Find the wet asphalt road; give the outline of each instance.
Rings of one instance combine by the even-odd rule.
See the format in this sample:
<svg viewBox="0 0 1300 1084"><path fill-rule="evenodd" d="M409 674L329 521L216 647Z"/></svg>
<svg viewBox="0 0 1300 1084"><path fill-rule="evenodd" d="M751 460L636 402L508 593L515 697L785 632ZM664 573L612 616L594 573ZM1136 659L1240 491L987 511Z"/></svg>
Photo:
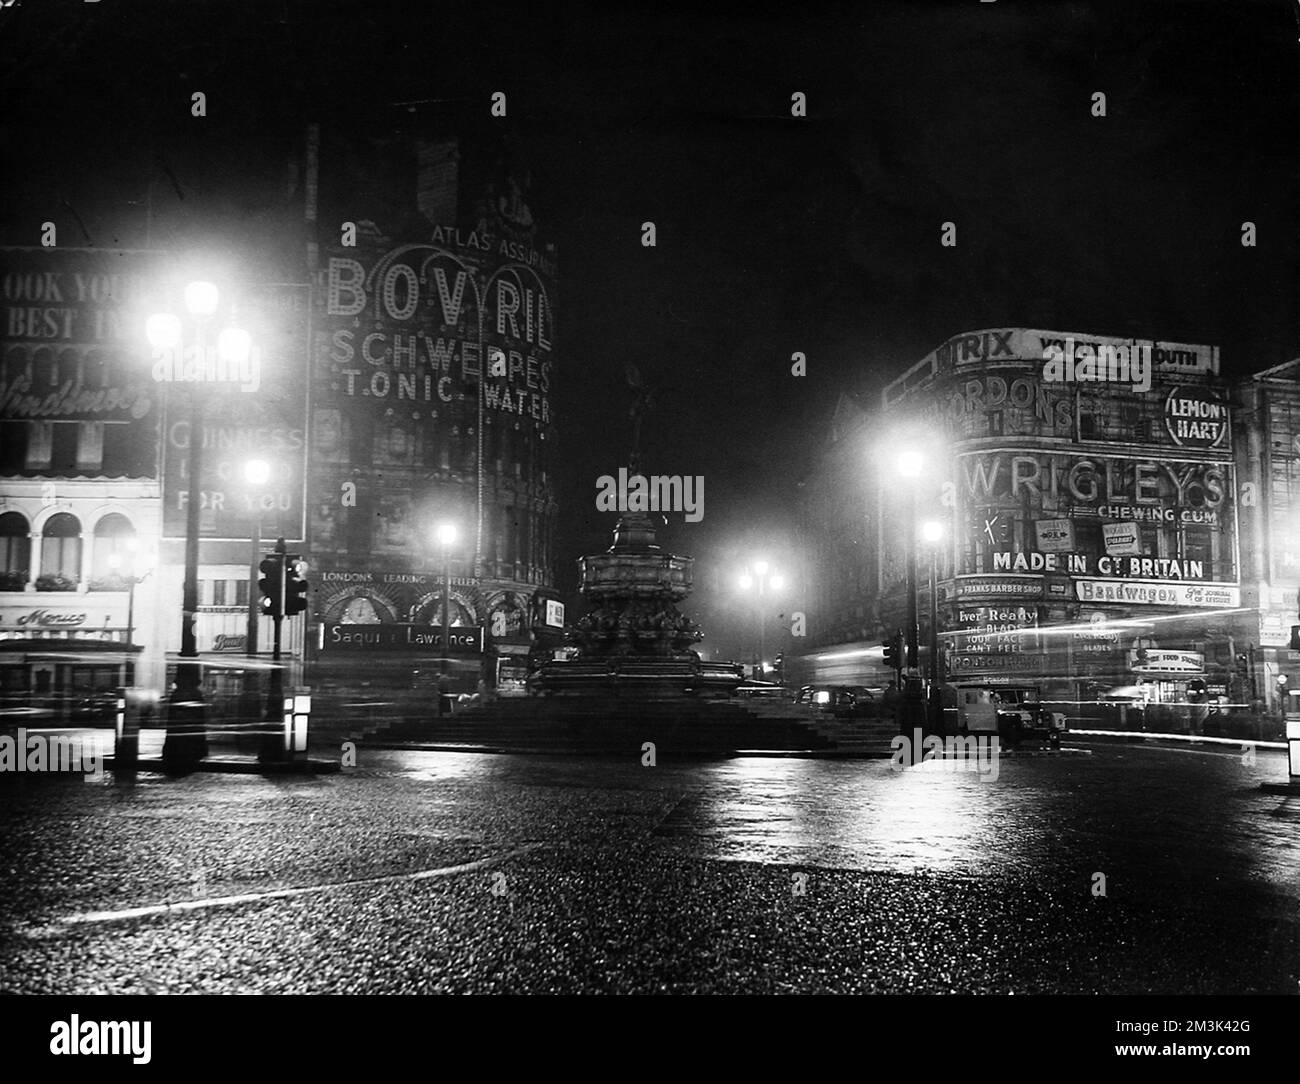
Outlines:
<svg viewBox="0 0 1300 1084"><path fill-rule="evenodd" d="M1300 988L1300 799L1264 794L1257 784L1285 779L1285 757L1265 751L1249 766L1234 752L1098 744L1061 752L1003 757L996 782L947 762L896 772L886 760L741 759L650 767L604 759L361 750L360 767L333 776L298 778L197 774L177 781L142 773L135 782L45 778L0 781L0 990L25 993L826 992L1296 993Z"/></svg>

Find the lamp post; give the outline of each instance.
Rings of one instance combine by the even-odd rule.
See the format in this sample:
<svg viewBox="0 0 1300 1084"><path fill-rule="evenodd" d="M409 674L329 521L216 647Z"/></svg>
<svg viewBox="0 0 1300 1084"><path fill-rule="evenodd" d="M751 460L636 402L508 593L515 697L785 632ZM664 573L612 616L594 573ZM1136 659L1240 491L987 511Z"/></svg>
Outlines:
<svg viewBox="0 0 1300 1084"><path fill-rule="evenodd" d="M163 760L178 765L200 761L207 755L206 707L203 701L195 627L199 602L198 579L203 471L203 405L206 391L196 385L217 378L215 359L211 355L210 330L222 296L216 285L203 279L187 283L183 292L185 310L192 322L193 332L187 352L182 318L167 311L148 317L145 330L149 342L163 357L154 368L155 379L190 384L185 555L182 607L181 644L174 687L169 704L167 735L163 752ZM228 326L217 335L217 353L221 362L245 362L252 347L247 332Z"/></svg>
<svg viewBox="0 0 1300 1084"><path fill-rule="evenodd" d="M924 469L924 458L919 451L905 450L898 456L897 465L898 472L905 481L908 494L908 510L905 523L906 601L907 606L905 667L906 674L899 714L900 731L909 735L917 728L925 728L925 709L918 666L919 644L919 628L917 594L917 550L916 483Z"/></svg>
<svg viewBox="0 0 1300 1084"><path fill-rule="evenodd" d="M202 697L200 669L195 632L198 604L198 571L203 440L202 423L203 396L197 387L191 387L187 472L187 507L180 657L169 707L167 733L162 759L175 763L200 761L207 755L206 712ZM217 310L220 294L215 284L200 280L189 283L184 290L185 309L194 320L195 338L190 351L197 353L198 365L183 364L183 334L181 318L171 313L159 313L149 318L146 327L147 338L156 350L175 352L174 378L188 377L192 367L198 377L206 370L209 322Z"/></svg>
<svg viewBox="0 0 1300 1084"><path fill-rule="evenodd" d="M906 548L907 606L906 641L906 669L913 675L918 671L919 637L919 627L917 597L916 488L915 484L906 485L908 493L908 512L906 524L908 543ZM914 483L923 471L924 460L920 452L908 450L899 455L898 466L900 476Z"/></svg>
<svg viewBox="0 0 1300 1084"><path fill-rule="evenodd" d="M933 720L938 721L939 698L939 687L943 672L940 662L938 626L937 583L937 559L939 547L945 535L943 524L933 519L922 524L921 536L929 551L930 562L929 579L929 699Z"/></svg>
<svg viewBox="0 0 1300 1084"><path fill-rule="evenodd" d="M778 592L784 585L783 577L771 569L766 561L761 559L754 562L739 578L739 586L744 591L749 591L756 587L756 608L758 631L758 656L754 671L754 679L761 679L765 671L765 621L764 598L768 591Z"/></svg>
<svg viewBox="0 0 1300 1084"><path fill-rule="evenodd" d="M123 562L120 554L114 553L108 556L108 564L112 571L126 581L128 586L127 644L128 648L133 645L134 631L134 591L136 586L152 573L152 561L147 555L135 554L129 573L121 572ZM132 539L129 548L134 552L137 544Z"/></svg>
<svg viewBox="0 0 1300 1084"><path fill-rule="evenodd" d="M451 548L455 544L458 533L456 526L450 523L444 523L438 526L436 533L438 541L442 549L443 563L443 585L441 642L442 652L440 663L439 695L440 699L439 710L441 715L445 706L442 698L446 695L445 688L448 665L450 618L450 586Z"/></svg>

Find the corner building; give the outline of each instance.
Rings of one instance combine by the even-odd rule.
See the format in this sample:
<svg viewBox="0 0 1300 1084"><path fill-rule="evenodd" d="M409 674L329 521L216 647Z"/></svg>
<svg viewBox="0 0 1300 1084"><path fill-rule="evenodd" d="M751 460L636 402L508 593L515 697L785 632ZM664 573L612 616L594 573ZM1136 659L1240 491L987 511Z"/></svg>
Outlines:
<svg viewBox="0 0 1300 1084"><path fill-rule="evenodd" d="M918 489L918 519L937 518L947 530L936 560L939 629L947 679L953 682L1033 682L1051 699L1089 703L1111 688L1142 683L1155 703L1187 704L1189 690L1213 698L1243 695L1235 658L1259 635L1254 613L1242 610L1235 473L1228 392L1215 347L1023 328L972 331L953 337L885 388L882 425L902 441L915 440L931 464ZM876 492L879 609L887 628L903 624L907 516L893 507L899 487L886 468ZM922 555L920 578L925 615L928 559Z"/></svg>
<svg viewBox="0 0 1300 1084"><path fill-rule="evenodd" d="M344 625L441 625L444 557L433 533L439 523L454 523L459 539L451 548L450 625L482 633L452 637L455 687L472 692L480 678L495 685L502 663L523 666L530 651L561 629L547 626L551 586L555 507L552 460L556 431L551 404L556 368L555 250L539 241L524 174L496 160L464 154L457 140L416 140L408 148L412 157L387 176L388 200L335 188L319 212L321 245L312 255L316 288L311 347L311 458L308 468L309 526L315 624L313 682L374 680L390 688L424 688L436 680L438 656L372 646L394 638L350 635ZM346 149L327 144L318 149L323 191ZM353 244L325 243L340 221L354 226ZM361 217L373 207L382 220Z"/></svg>

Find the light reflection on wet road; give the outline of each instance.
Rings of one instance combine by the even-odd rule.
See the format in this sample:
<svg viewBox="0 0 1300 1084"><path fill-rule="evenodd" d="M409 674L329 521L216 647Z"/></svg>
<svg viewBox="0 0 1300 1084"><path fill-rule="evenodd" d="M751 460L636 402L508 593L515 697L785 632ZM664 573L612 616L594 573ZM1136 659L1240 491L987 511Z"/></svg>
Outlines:
<svg viewBox="0 0 1300 1084"><path fill-rule="evenodd" d="M683 800L660 830L702 855L739 860L905 873L921 871L967 876L1050 875L1084 867L1147 879L1214 879L1226 873L1270 882L1300 898L1300 800L1268 795L1257 788L1260 779L1285 779L1285 758L1261 754L1255 766L1245 766L1237 755L1178 749L1100 746L1051 754L1002 757L996 781L955 761L935 761L897 772L888 761L831 761L753 758L730 761L703 769L698 790Z"/></svg>

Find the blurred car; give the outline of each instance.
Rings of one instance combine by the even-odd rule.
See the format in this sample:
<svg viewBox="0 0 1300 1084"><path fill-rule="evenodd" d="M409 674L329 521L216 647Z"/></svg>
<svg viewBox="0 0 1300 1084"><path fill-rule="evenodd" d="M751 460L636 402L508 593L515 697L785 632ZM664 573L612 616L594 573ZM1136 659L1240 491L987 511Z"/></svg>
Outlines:
<svg viewBox="0 0 1300 1084"><path fill-rule="evenodd" d="M815 710L839 717L862 717L876 714L875 697L866 686L828 685L806 685L799 690L798 703L810 706Z"/></svg>
<svg viewBox="0 0 1300 1084"><path fill-rule="evenodd" d="M75 690L70 695L69 716L71 720L83 723L108 722L115 721L118 699L116 691L97 691Z"/></svg>
<svg viewBox="0 0 1300 1084"><path fill-rule="evenodd" d="M745 699L755 699L783 701L793 700L797 695L795 691L779 683L757 680L749 680L736 689L736 696Z"/></svg>

